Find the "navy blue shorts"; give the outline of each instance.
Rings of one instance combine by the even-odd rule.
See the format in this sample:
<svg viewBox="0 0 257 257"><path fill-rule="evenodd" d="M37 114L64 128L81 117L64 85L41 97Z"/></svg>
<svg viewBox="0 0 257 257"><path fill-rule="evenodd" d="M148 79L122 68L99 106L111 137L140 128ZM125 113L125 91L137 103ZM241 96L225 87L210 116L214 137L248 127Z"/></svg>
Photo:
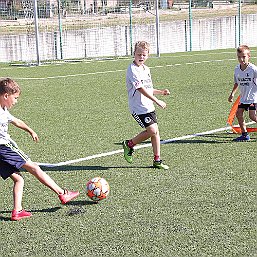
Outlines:
<svg viewBox="0 0 257 257"><path fill-rule="evenodd" d="M3 179L7 179L12 174L16 172L19 172L19 170L29 159L29 157L22 151L17 147L10 143L4 145L0 145L0 175Z"/></svg>
<svg viewBox="0 0 257 257"><path fill-rule="evenodd" d="M241 103L238 105L238 109L239 108L245 109L245 111L252 110L257 110L257 103L245 104Z"/></svg>
<svg viewBox="0 0 257 257"><path fill-rule="evenodd" d="M134 118L142 128L145 128L153 124L157 123L157 117L155 112L156 111L144 114L132 114L132 115Z"/></svg>

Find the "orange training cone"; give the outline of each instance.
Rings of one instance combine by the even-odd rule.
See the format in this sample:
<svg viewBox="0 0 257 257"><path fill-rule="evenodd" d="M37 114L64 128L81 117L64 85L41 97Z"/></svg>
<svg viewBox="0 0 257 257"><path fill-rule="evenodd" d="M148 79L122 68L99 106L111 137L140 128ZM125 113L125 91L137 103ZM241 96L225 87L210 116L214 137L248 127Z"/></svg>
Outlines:
<svg viewBox="0 0 257 257"><path fill-rule="evenodd" d="M241 133L241 128L236 126L233 126L233 122L237 111L240 100L240 96L238 96L238 97L234 103L231 109L227 120L227 124L230 125L233 133ZM257 130L257 128L247 128L247 131L250 132L256 132Z"/></svg>

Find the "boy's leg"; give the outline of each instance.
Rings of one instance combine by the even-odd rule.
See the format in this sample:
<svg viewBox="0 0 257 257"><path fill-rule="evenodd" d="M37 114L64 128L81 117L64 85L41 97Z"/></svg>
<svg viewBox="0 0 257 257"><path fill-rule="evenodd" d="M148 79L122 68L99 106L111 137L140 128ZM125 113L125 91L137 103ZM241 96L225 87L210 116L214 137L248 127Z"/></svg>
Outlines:
<svg viewBox="0 0 257 257"><path fill-rule="evenodd" d="M241 129L242 133L246 133L247 132L246 127L246 126L243 114L244 114L244 109L242 108L238 108L236 115L236 116L238 120L239 125Z"/></svg>
<svg viewBox="0 0 257 257"><path fill-rule="evenodd" d="M233 141L239 142L242 141L248 141L250 140L250 136L248 134L244 118L244 113L245 109L239 107L237 111L236 116L238 120L238 122L242 132L242 135L234 139Z"/></svg>
<svg viewBox="0 0 257 257"><path fill-rule="evenodd" d="M147 129L150 127L152 126L150 126L146 128L146 130L141 132L133 138L131 139L134 144L135 145L139 144L143 142L148 139L153 135L151 129Z"/></svg>
<svg viewBox="0 0 257 257"><path fill-rule="evenodd" d="M133 157L132 155L134 151L133 147L137 144L138 144L150 138L152 135L150 130L147 129L141 132L133 138L129 140L123 141L122 143L124 151L124 156L125 160L129 163L132 163L133 159Z"/></svg>
<svg viewBox="0 0 257 257"><path fill-rule="evenodd" d="M146 128L148 132L151 136L151 141L153 149L154 158L153 163L153 167L159 169L165 169L165 170L169 169L169 167L163 163L160 157L160 136L159 132L158 125L159 124L155 123Z"/></svg>
<svg viewBox="0 0 257 257"><path fill-rule="evenodd" d="M253 121L257 122L256 110L249 110L249 118Z"/></svg>
<svg viewBox="0 0 257 257"><path fill-rule="evenodd" d="M160 157L160 137L159 133L158 124L156 123L154 124L153 124L146 128L147 131L151 138L152 148L153 146L153 152L154 156Z"/></svg>
<svg viewBox="0 0 257 257"><path fill-rule="evenodd" d="M14 210L18 211L22 210L22 200L24 184L24 180L20 173L16 172L18 173L14 173L9 177L12 179L14 183L13 188L13 200Z"/></svg>
<svg viewBox="0 0 257 257"><path fill-rule="evenodd" d="M57 194L62 204L64 204L70 201L75 198L79 195L79 192L77 191L71 191L65 190L58 186L53 179L44 172L37 164L32 162L33 161L27 161L23 166L24 170L25 169L37 178L40 182L48 187Z"/></svg>
<svg viewBox="0 0 257 257"><path fill-rule="evenodd" d="M10 175L10 177L14 182L13 191L13 201L14 207L12 211L11 220L16 221L17 221L24 218L31 217L32 215L31 213L26 211L22 209L22 200L24 184L24 180L19 172L17 172Z"/></svg>
<svg viewBox="0 0 257 257"><path fill-rule="evenodd" d="M43 171L37 164L32 162L33 161L28 161L21 167L23 168L33 175L43 184L48 187L57 194L63 194L64 192L64 190L57 185L54 180Z"/></svg>

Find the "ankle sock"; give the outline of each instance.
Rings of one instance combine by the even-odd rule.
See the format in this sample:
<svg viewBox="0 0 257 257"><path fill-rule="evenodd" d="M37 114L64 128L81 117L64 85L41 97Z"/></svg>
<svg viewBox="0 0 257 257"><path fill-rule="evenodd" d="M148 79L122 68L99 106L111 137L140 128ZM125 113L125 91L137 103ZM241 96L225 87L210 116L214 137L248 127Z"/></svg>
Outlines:
<svg viewBox="0 0 257 257"><path fill-rule="evenodd" d="M133 148L135 145L132 140L129 140L128 142L128 146L131 148Z"/></svg>
<svg viewBox="0 0 257 257"><path fill-rule="evenodd" d="M160 161L160 156L156 155L154 155L154 161Z"/></svg>

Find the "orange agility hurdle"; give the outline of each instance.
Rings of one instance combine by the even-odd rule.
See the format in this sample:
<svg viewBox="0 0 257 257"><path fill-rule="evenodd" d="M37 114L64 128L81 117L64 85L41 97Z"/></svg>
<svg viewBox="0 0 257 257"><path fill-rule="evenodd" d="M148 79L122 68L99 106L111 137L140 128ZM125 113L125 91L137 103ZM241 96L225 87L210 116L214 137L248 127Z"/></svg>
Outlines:
<svg viewBox="0 0 257 257"><path fill-rule="evenodd" d="M227 121L227 125L230 125L233 133L241 133L241 128L238 126L233 126L233 124L238 107L240 100L240 96L238 96L238 97L234 103L230 111ZM257 132L257 128L247 128L247 132Z"/></svg>

